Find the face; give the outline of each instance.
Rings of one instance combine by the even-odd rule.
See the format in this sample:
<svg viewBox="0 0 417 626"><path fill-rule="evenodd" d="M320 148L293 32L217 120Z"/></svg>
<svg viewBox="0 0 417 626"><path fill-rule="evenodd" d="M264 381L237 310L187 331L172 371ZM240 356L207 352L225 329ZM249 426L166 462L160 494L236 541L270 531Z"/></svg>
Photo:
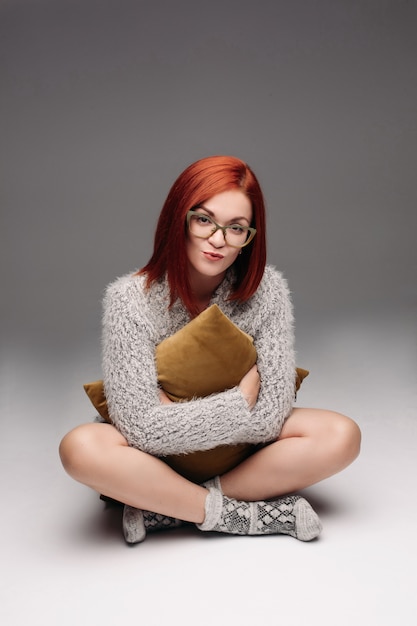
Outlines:
<svg viewBox="0 0 417 626"><path fill-rule="evenodd" d="M216 279L221 282L227 269L232 265L240 252L240 248L234 248L226 242L222 231L219 229L207 239L201 239L188 232L186 248L190 271L191 280L202 281L206 279ZM204 207L199 208L198 211L209 216L217 223L222 226L234 224L240 224L244 226L250 226L252 215L252 209L250 201L244 193L238 190L229 190L216 195L203 203Z"/></svg>

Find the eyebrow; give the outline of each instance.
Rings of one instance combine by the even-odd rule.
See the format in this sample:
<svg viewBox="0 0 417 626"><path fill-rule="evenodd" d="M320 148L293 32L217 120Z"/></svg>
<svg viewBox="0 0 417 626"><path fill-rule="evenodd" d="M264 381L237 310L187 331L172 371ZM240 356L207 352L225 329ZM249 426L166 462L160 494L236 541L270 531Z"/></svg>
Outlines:
<svg viewBox="0 0 417 626"><path fill-rule="evenodd" d="M215 216L214 212L212 211L202 204L199 205L195 208L198 209L204 209L210 216L214 218ZM250 224L250 222L246 217L242 216L238 217L235 217L230 220L229 219L229 223L233 223L237 221L238 220L244 220Z"/></svg>

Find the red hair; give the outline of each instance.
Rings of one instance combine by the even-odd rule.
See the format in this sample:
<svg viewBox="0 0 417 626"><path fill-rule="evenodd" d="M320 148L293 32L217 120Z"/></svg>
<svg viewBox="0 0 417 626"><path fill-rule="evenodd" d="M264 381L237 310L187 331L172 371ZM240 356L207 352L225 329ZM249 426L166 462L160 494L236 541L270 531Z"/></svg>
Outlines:
<svg viewBox="0 0 417 626"><path fill-rule="evenodd" d="M239 159L229 156L212 156L200 160L192 164L180 175L171 188L160 214L155 234L153 253L148 263L137 273L146 275L146 283L147 289L166 274L170 289L170 307L179 297L192 315L196 315L198 311L191 292L188 276L188 263L186 251L186 213L192 208L203 203L215 195L230 190L240 190L250 199L252 207L252 226L257 229L256 235L250 244L243 248L233 265L235 272L235 279L230 300L246 301L256 292L263 275L266 262L265 207L263 196L258 180L248 165Z"/></svg>

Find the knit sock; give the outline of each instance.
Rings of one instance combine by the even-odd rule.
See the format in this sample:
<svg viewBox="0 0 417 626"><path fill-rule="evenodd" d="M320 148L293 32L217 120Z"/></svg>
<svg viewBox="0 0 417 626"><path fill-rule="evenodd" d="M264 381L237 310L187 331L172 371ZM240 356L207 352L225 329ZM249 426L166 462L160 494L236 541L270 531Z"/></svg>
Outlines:
<svg viewBox="0 0 417 626"><path fill-rule="evenodd" d="M235 500L224 495L221 490L220 479L216 478L203 485L210 491L207 496L205 508L206 514L204 522L196 525L200 530L242 535L253 535L286 534L303 541L309 541L318 536L322 529L321 523L317 515L307 501L299 496L287 496L269 501L248 502Z"/></svg>
<svg viewBox="0 0 417 626"><path fill-rule="evenodd" d="M164 515L147 511L143 511L145 527L148 532L158 531L171 529L179 527L183 525L183 523L181 520Z"/></svg>
<svg viewBox="0 0 417 626"><path fill-rule="evenodd" d="M160 530L175 528L182 525L182 521L167 516L139 509L126 505L125 504L123 512L123 531L126 542L130 544L140 543L145 539L147 531L152 532Z"/></svg>

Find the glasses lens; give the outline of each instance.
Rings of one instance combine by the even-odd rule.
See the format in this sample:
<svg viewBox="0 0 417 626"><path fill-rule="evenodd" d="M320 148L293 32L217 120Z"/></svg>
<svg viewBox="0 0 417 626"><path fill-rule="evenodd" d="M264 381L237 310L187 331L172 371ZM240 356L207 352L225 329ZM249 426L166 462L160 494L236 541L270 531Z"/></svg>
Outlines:
<svg viewBox="0 0 417 626"><path fill-rule="evenodd" d="M250 232L247 228L237 224L238 225L233 225L226 227L226 238L228 243L233 246L240 247L244 245L250 237Z"/></svg>
<svg viewBox="0 0 417 626"><path fill-rule="evenodd" d="M209 238L212 233L216 227L211 218L203 214L193 213L195 214L191 214L189 221L189 226L190 232L198 237Z"/></svg>
<svg viewBox="0 0 417 626"><path fill-rule="evenodd" d="M201 238L209 238L217 228L217 224L208 216L204 214L194 213L189 215L189 230L194 235ZM238 224L235 224L225 227L224 231L226 240L229 245L236 247L241 247L245 245L247 241L251 239L251 233L249 229Z"/></svg>

